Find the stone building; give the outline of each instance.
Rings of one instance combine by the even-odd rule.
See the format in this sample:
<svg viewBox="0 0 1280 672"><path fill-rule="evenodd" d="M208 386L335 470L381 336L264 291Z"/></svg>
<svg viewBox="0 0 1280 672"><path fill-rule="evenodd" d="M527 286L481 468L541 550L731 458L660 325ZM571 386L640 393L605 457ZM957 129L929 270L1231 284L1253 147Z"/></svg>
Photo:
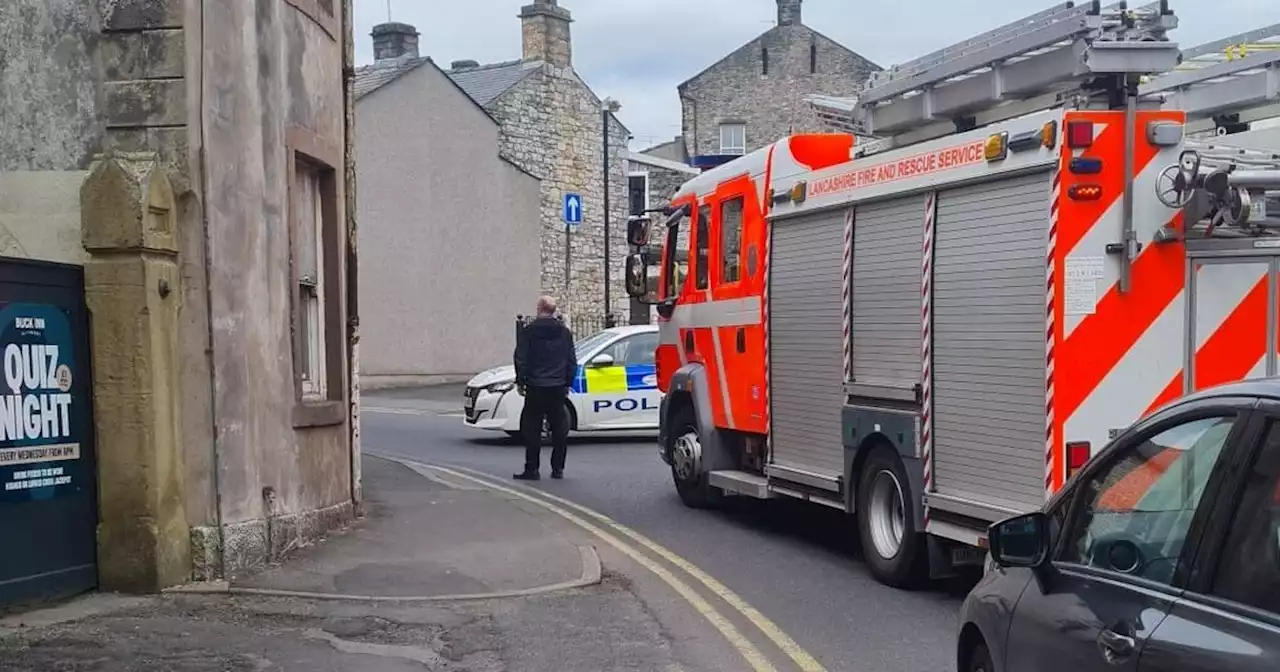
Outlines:
<svg viewBox="0 0 1280 672"><path fill-rule="evenodd" d="M47 446L32 435L0 435L0 518L8 560L0 563L0 600L45 597L99 586L107 590L152 591L183 582L233 576L260 566L353 517L360 495L352 286L354 229L348 72L352 65L350 0L116 0L109 2L4 1L0 9L0 240L0 305L22 292L23 311L57 299L49 322L70 320L70 335L41 335L44 319L18 319L19 332L5 329L0 337L24 342L57 336L76 347L56 385L70 394L69 419L75 438ZM63 279L38 292L12 283L14 274L37 286L44 277Z"/></svg>
<svg viewBox="0 0 1280 672"><path fill-rule="evenodd" d="M501 155L501 125L429 59L419 57L417 32L409 25L392 23L376 26L373 35L376 62L356 70L357 174L361 187L358 205L362 259L359 287L362 335L361 382L365 389L461 379L510 359L514 343L512 320L535 304L542 283L541 182Z"/></svg>
<svg viewBox="0 0 1280 672"><path fill-rule="evenodd" d="M572 64L571 13L555 0L537 0L523 7L519 16L522 26L522 55L521 59L484 65L468 60L454 62L446 74L499 123L501 156L541 181L539 207L541 291L558 296L570 318L592 326L602 323L605 312L605 125L607 119L611 282L609 289L612 312L623 313L629 302L621 282L626 251L625 230L628 185L626 154L629 132L613 113L617 111L596 95L575 71ZM375 27L375 58L385 65L399 61L398 70L413 71L428 60L418 56L417 33L412 26L396 23ZM565 194L580 195L583 222L566 233ZM490 248L487 268L501 268L506 254L519 254L515 249ZM361 75L375 87L372 71L388 71L375 65ZM432 170L449 170L444 165Z"/></svg>
<svg viewBox="0 0 1280 672"><path fill-rule="evenodd" d="M677 87L682 106L682 125L685 154L697 165L702 157L745 154L793 133L825 130L804 97L815 94L851 96L879 66L802 23L802 0L777 0L777 25Z"/></svg>
<svg viewBox="0 0 1280 672"><path fill-rule="evenodd" d="M501 123L502 155L542 181L540 215L542 230L542 290L565 298L571 319L598 324L605 312L624 314L629 303L622 281L626 252L625 225L628 210L626 150L630 133L600 97L596 95L573 68L570 11L553 0L537 0L521 9L522 56L519 60L483 65L472 62L455 62L448 74ZM569 233L568 273L566 269L565 196L568 192L582 195L583 222ZM609 307L605 308L605 164L608 168L610 240ZM605 123L610 141L605 149Z"/></svg>

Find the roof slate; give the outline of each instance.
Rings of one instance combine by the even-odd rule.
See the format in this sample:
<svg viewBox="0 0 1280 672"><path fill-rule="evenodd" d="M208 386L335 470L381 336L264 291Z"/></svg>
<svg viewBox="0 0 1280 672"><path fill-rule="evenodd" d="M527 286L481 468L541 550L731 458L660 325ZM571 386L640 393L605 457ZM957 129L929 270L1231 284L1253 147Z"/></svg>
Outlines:
<svg viewBox="0 0 1280 672"><path fill-rule="evenodd" d="M426 63L429 58L411 58L385 62L381 62L357 68L355 73L354 92L357 101Z"/></svg>
<svg viewBox="0 0 1280 672"><path fill-rule="evenodd" d="M516 60L457 70L444 71L465 93L481 106L488 105L535 70L539 64ZM389 84L405 74L411 72L430 60L430 58L410 58L378 63L357 68L354 86L355 95L358 100Z"/></svg>
<svg viewBox="0 0 1280 672"><path fill-rule="evenodd" d="M457 85L481 105L485 107L537 69L540 63L528 63L518 60L484 65L475 68L457 69L445 71Z"/></svg>

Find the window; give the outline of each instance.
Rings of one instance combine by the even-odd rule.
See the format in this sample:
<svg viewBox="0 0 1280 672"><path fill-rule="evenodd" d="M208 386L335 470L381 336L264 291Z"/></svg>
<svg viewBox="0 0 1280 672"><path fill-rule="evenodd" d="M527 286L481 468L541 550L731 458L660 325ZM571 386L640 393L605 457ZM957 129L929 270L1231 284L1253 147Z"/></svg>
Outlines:
<svg viewBox="0 0 1280 672"><path fill-rule="evenodd" d="M1175 426L1124 450L1113 463L1085 483L1081 510L1077 513L1062 550L1063 561L1126 574L1166 584L1172 583L1191 523L1210 476L1235 423L1235 416L1205 418Z"/></svg>
<svg viewBox="0 0 1280 672"><path fill-rule="evenodd" d="M697 254L695 272L695 288L699 290L707 290L709 283L709 244L710 234L709 227L711 212L709 205L704 205L698 209L697 224L697 238L696 242Z"/></svg>
<svg viewBox="0 0 1280 672"><path fill-rule="evenodd" d="M746 153L745 124L737 123L723 124L720 127L720 153L723 155L741 155Z"/></svg>
<svg viewBox="0 0 1280 672"><path fill-rule="evenodd" d="M762 48L762 75L769 75L769 52L767 48Z"/></svg>
<svg viewBox="0 0 1280 672"><path fill-rule="evenodd" d="M327 393L326 375L324 302L326 297L323 284L324 264L323 233L324 227L320 172L303 160L298 160L295 169L295 210L296 262L300 316L299 325L301 346L300 359L300 372L304 400L326 399Z"/></svg>
<svg viewBox="0 0 1280 672"><path fill-rule="evenodd" d="M629 175L629 214L634 216L641 214L650 207L649 176L647 172L636 172Z"/></svg>
<svg viewBox="0 0 1280 672"><path fill-rule="evenodd" d="M341 152L308 130L292 126L286 133L286 142L292 161L289 173L289 212L293 298L292 302L293 360L296 382L294 424L299 427L341 424L346 418L343 366L345 343L342 315L343 292L338 178L335 166L341 164Z"/></svg>
<svg viewBox="0 0 1280 672"><path fill-rule="evenodd" d="M1280 424L1273 423L1269 430L1259 460L1247 475L1242 494L1235 509L1230 511L1231 528L1226 538L1215 575L1212 593L1222 598L1280 615Z"/></svg>
<svg viewBox="0 0 1280 672"><path fill-rule="evenodd" d="M817 74L817 44L811 44L809 49L810 71L811 74Z"/></svg>
<svg viewBox="0 0 1280 672"><path fill-rule="evenodd" d="M655 361L655 352L658 345L658 333L644 333L620 339L602 352L611 356L617 366L632 366L653 365Z"/></svg>
<svg viewBox="0 0 1280 672"><path fill-rule="evenodd" d="M690 217L682 217L673 227L667 231L664 249L664 262L666 270L666 276L669 280L666 285L664 299L677 297L680 292L687 277L689 263Z"/></svg>
<svg viewBox="0 0 1280 672"><path fill-rule="evenodd" d="M738 282L741 278L741 242L743 210L744 201L742 197L737 197L721 203L721 236L722 266L721 283L731 283Z"/></svg>

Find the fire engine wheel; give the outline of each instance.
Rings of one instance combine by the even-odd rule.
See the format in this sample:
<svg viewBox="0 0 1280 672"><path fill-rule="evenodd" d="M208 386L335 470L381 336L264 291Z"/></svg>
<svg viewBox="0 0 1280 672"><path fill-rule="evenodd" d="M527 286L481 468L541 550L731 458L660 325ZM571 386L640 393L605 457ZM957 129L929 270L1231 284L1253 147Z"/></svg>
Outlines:
<svg viewBox="0 0 1280 672"><path fill-rule="evenodd" d="M700 435L692 407L686 405L677 412L672 422L672 462L671 469L674 483L680 498L685 505L691 508L711 508L715 502L714 493L708 482L707 475L702 469L702 451Z"/></svg>
<svg viewBox="0 0 1280 672"><path fill-rule="evenodd" d="M868 458L862 469L857 510L857 519L864 557L873 576L882 583L899 588L912 588L919 584L924 574L927 547L924 535L914 532L910 505L911 495L910 482L901 463L888 448L876 448Z"/></svg>

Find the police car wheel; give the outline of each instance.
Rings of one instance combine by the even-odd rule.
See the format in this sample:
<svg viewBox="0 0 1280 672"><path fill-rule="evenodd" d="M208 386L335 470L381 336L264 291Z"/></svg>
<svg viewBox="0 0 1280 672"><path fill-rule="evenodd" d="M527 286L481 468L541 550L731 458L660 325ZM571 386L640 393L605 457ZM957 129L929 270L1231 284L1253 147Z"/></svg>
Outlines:
<svg viewBox="0 0 1280 672"><path fill-rule="evenodd" d="M707 474L696 465L700 460L700 454L694 454L681 456L674 454L680 450L700 452L699 432L692 407L685 405L676 415L672 424L672 439L677 445L673 446L673 457L671 469L674 483L681 501L690 508L704 509L713 507L717 501L716 492L709 486Z"/></svg>

